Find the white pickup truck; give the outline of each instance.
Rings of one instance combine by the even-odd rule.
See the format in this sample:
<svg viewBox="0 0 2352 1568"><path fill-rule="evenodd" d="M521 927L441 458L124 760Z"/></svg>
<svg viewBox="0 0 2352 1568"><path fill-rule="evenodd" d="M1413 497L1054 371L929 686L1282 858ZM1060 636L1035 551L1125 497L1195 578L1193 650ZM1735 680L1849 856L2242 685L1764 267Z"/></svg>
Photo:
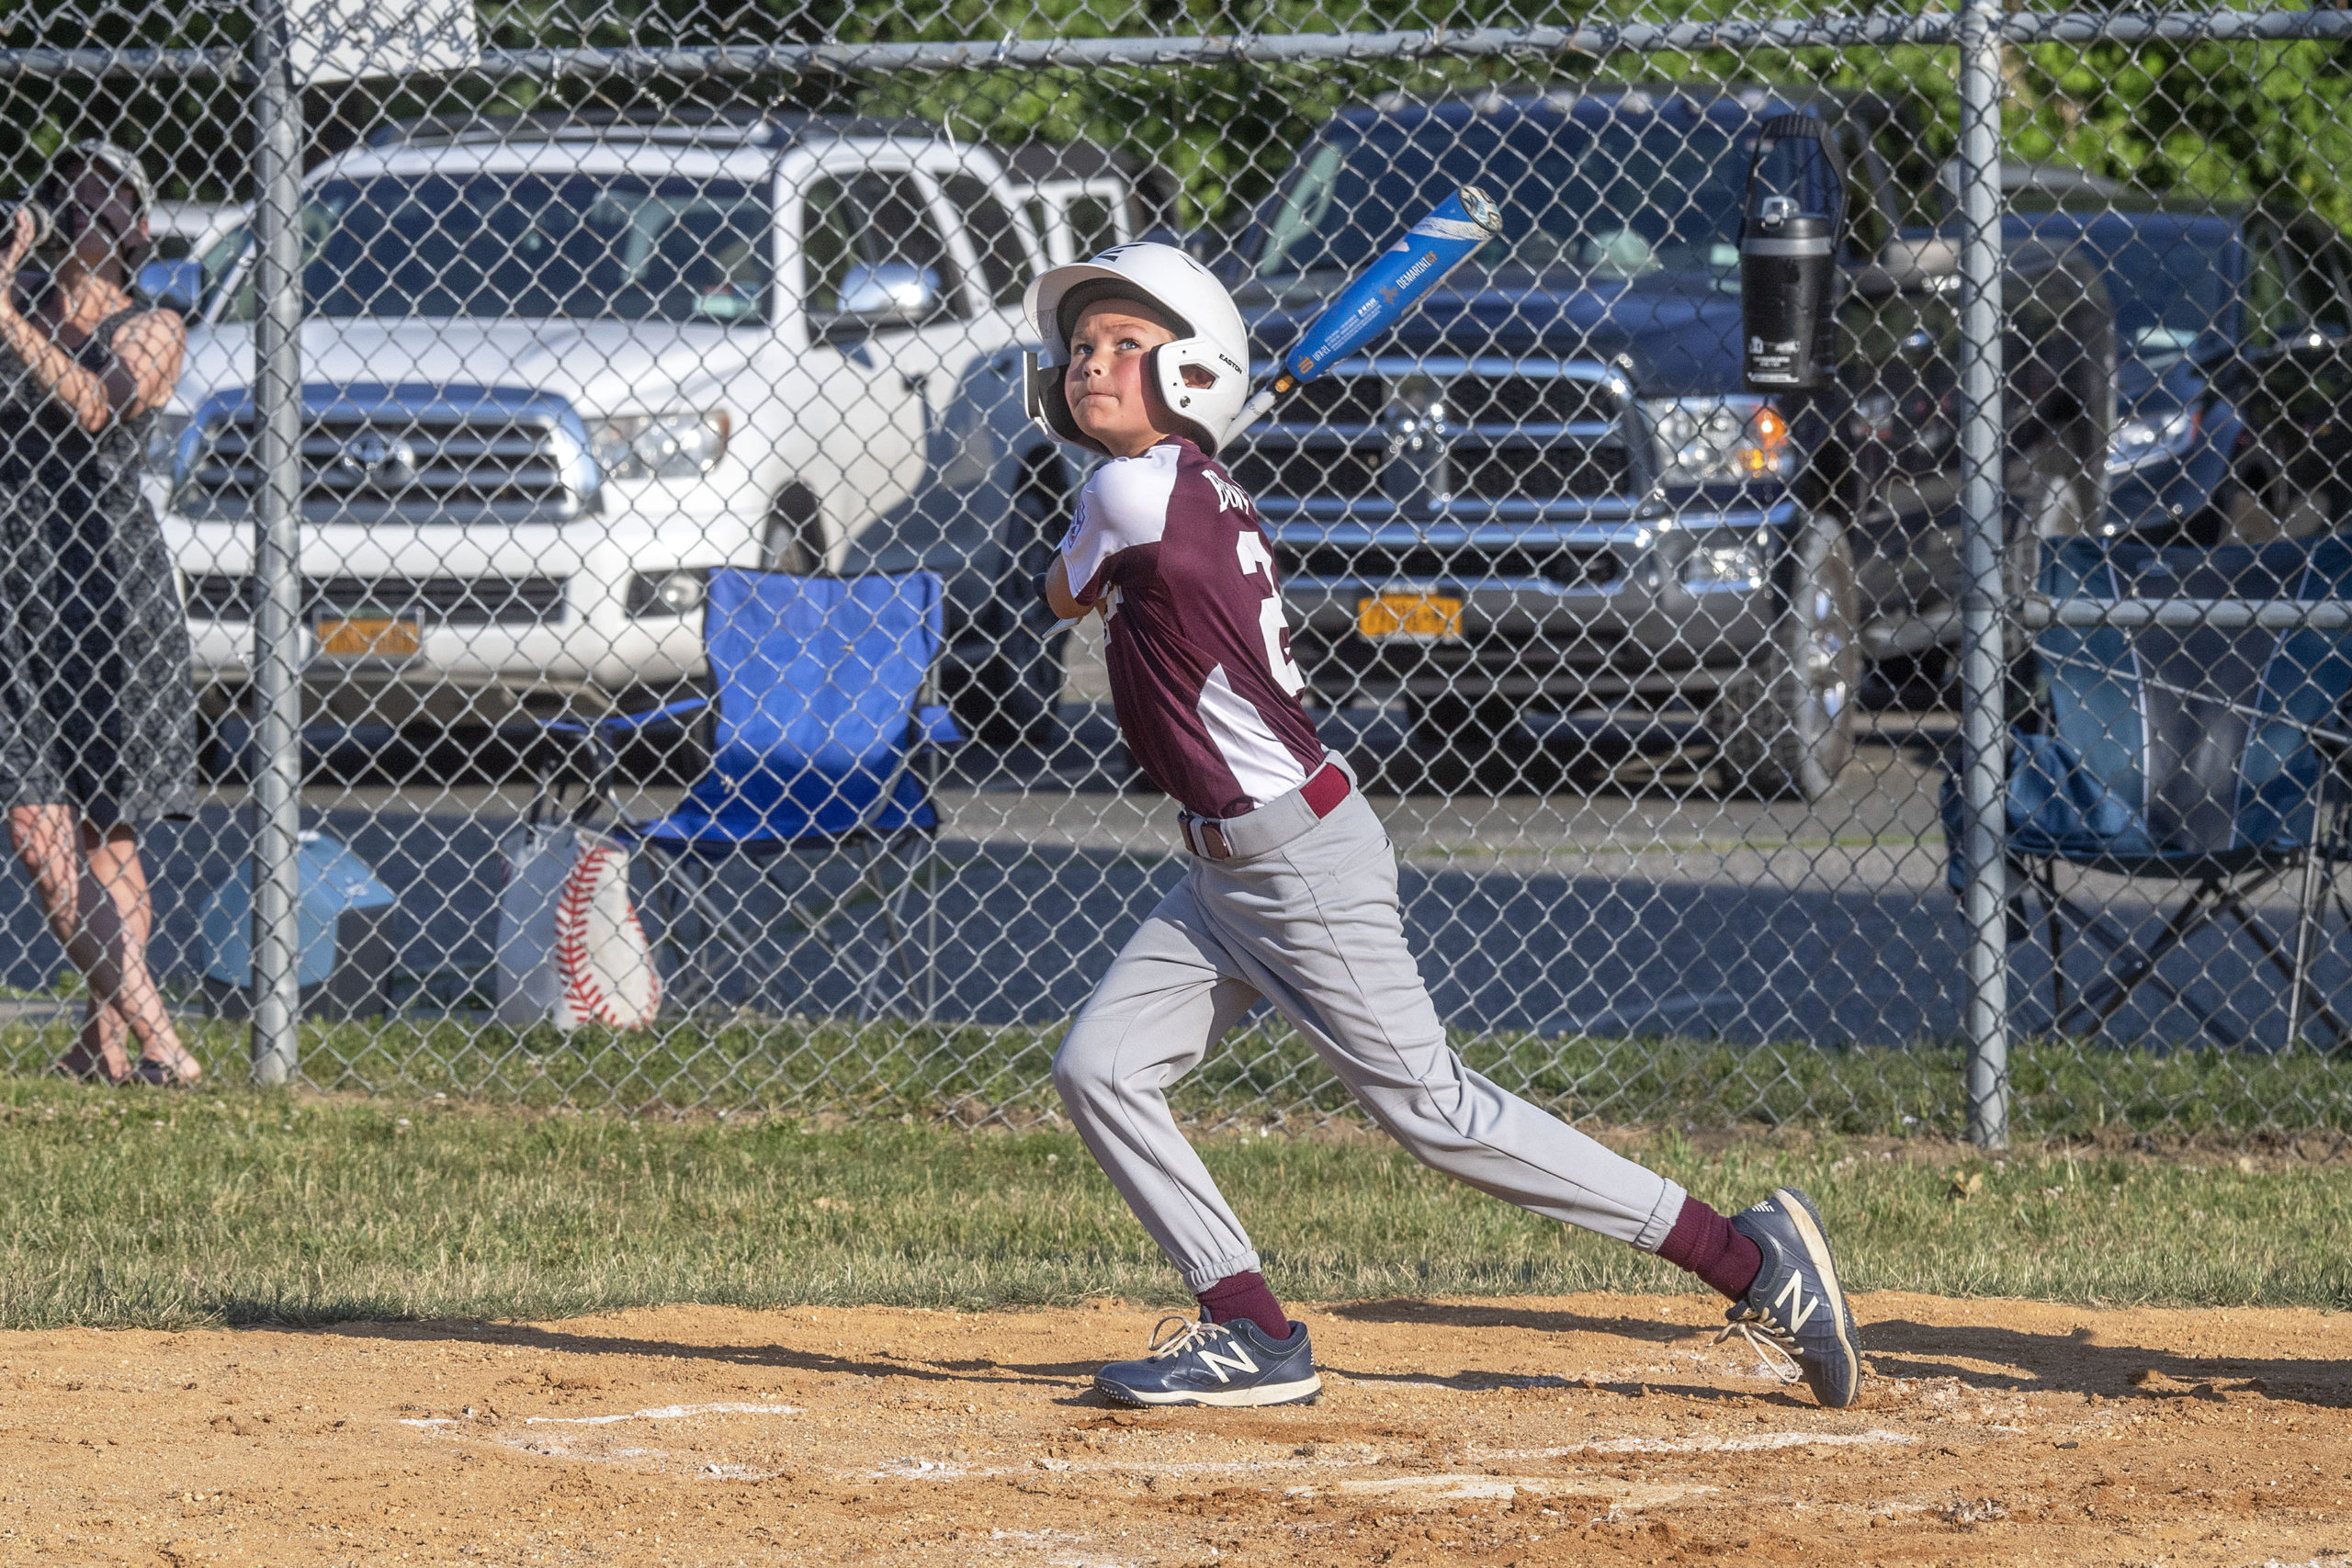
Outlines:
<svg viewBox="0 0 2352 1568"><path fill-rule="evenodd" d="M1043 259L1036 234L994 156L918 124L803 116L682 124L604 117L491 118L392 126L304 179L302 524L306 712L349 721L481 723L689 684L704 671L699 613L708 568L740 564L806 572L937 569L950 582L948 692L967 716L1019 739L1051 718L1060 652L1033 587L1059 533L1075 477L1019 412L1020 293ZM225 713L250 675L254 450L252 246L241 231L211 251L184 378L170 413L165 530L181 570L207 710Z"/></svg>

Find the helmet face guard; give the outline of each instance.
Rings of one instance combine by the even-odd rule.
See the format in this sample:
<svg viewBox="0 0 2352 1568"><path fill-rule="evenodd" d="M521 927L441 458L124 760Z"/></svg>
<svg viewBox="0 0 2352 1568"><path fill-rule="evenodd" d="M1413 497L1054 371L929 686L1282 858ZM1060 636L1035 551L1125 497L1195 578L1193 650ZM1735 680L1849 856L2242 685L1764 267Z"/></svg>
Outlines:
<svg viewBox="0 0 2352 1568"><path fill-rule="evenodd" d="M1023 412L1060 440L1102 453L1106 450L1077 425L1063 386L1067 366L1042 363L1036 352L1023 354Z"/></svg>
<svg viewBox="0 0 2352 1568"><path fill-rule="evenodd" d="M1206 456L1216 457L1229 412L1206 423L1208 412L1228 400L1219 394L1235 387L1246 397L1248 372L1231 355L1206 336L1187 336L1153 349L1148 356L1145 378L1173 419L1192 431L1196 443ZM1206 386L1196 386L1184 378L1186 369L1205 372ZM1203 417L1192 412L1202 409Z"/></svg>

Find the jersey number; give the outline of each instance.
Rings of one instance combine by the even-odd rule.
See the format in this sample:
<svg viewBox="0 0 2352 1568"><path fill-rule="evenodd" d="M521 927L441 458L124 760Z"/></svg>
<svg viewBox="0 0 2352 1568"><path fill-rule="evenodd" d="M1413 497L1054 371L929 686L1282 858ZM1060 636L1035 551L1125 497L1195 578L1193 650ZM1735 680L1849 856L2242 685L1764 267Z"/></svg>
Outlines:
<svg viewBox="0 0 2352 1568"><path fill-rule="evenodd" d="M1260 608L1260 622L1271 671L1278 685L1295 697L1306 690L1306 682L1290 652L1290 635L1284 620L1274 577L1272 558L1262 537L1254 531L1244 531L1237 536L1237 553L1242 573L1246 577L1263 570L1267 590Z"/></svg>

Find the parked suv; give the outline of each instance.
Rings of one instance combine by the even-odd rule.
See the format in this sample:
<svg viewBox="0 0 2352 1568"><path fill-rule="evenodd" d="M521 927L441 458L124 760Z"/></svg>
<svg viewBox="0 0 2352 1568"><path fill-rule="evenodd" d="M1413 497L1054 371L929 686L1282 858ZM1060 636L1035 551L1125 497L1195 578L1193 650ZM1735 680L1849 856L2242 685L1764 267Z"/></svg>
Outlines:
<svg viewBox="0 0 2352 1568"><path fill-rule="evenodd" d="M1937 171L1898 105L1862 96L1795 103L1760 90L1555 91L1371 107L1339 114L1305 150L1228 261L1263 363L1277 363L1338 284L1454 186L1476 183L1501 206L1509 229L1376 351L1300 389L1230 455L1275 542L1298 660L1323 702L1404 699L1419 754L1475 757L1537 709L1589 724L1654 729L1677 716L1702 725L1733 786L1818 797L1849 756L1865 660L1933 661L1958 638L1960 519L1958 271ZM2078 532L2098 515L2112 399L2112 319L2094 266L2060 245L2013 245L2006 261L2008 528L2021 572L2037 536ZM1771 116L1808 108L1831 121L1849 163L1849 225L1841 254L1837 390L1799 400L1742 391L1737 237L1744 184L1758 130Z"/></svg>
<svg viewBox="0 0 2352 1568"><path fill-rule="evenodd" d="M1019 298L1043 254L994 157L921 125L808 116L680 124L603 116L429 121L393 127L309 174L303 184L301 536L310 708L346 719L471 721L693 682L704 672L699 611L708 570L731 563L800 571L936 569L951 582L949 682L968 717L1016 732L1050 715L1060 668L1032 585L1060 527L1070 476L1019 411ZM181 418L166 515L211 708L231 703L249 673L254 445L250 244L240 233L208 259L210 284L175 410Z"/></svg>

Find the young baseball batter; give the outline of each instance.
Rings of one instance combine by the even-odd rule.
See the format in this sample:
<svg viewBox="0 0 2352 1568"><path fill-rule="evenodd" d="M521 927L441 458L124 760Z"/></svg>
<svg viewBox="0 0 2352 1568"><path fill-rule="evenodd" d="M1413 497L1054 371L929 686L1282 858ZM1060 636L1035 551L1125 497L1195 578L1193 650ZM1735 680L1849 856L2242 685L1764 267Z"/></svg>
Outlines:
<svg viewBox="0 0 2352 1568"><path fill-rule="evenodd" d="M1340 757L1324 748L1301 700L1306 683L1291 658L1271 551L1250 499L1216 461L1218 441L1248 396L1249 346L1238 311L1216 279L1181 250L1135 243L1043 275L1024 300L1045 350L1028 380L1031 410L1057 437L1102 455L1044 590L1057 615L1102 613L1116 718L1141 771L1179 803L1189 872L1125 944L1074 1024L1053 1066L1057 1088L1086 1144L1200 1302L1203 1318L1097 1375L1101 1392L1117 1404L1251 1405L1313 1401L1320 1391L1306 1325L1290 1320L1266 1283L1247 1234L1171 1118L1165 1093L1261 997L1290 1019L1377 1122L1427 1165L1529 1211L1623 1240L1685 1268L1734 1302L1726 1316L1785 1348L1823 1405L1854 1400L1861 1371L1858 1338L1819 1215L1803 1193L1785 1189L1730 1218L1469 1070L1451 1048L1402 931L1394 849Z"/></svg>

